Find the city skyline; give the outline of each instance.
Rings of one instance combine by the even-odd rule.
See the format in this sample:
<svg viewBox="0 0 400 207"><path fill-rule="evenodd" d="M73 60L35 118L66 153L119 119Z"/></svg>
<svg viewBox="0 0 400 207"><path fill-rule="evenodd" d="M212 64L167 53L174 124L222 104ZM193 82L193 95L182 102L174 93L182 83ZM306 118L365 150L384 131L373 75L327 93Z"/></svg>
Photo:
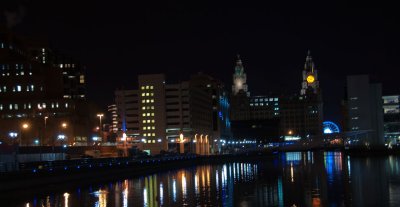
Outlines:
<svg viewBox="0 0 400 207"><path fill-rule="evenodd" d="M327 120L339 121L339 105L344 96L345 76L352 74L369 74L373 81L383 82L383 93L389 95L399 93L393 77L397 72L398 64L395 59L399 52L397 48L399 42L395 37L399 33L394 27L398 23L394 15L385 7L378 5L365 5L361 8L346 4L338 4L325 6L312 4L302 4L288 8L276 4L224 3L180 4L175 2L152 5L144 3L131 7L127 5L118 5L60 2L54 3L45 1L35 4L31 1L9 1L4 4L1 19L2 24L7 24L7 17L12 20L12 30L28 36L38 36L49 40L54 48L82 61L87 67L88 98L104 106L112 103L113 91L119 87L133 88L139 74L154 73L165 73L169 79L177 81L186 79L192 74L201 71L222 80L228 86L232 84L230 75L234 70L236 54L240 54L248 77L249 90L254 94L283 93L298 93L301 83L301 74L307 52L310 48L315 65L319 72ZM54 6L54 10L46 9Z"/></svg>

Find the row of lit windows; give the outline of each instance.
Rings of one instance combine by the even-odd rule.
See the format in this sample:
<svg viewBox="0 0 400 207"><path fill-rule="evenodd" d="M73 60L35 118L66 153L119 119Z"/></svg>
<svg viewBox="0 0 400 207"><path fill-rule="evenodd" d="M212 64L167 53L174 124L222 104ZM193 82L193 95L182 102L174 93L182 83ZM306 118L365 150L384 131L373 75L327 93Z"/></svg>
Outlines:
<svg viewBox="0 0 400 207"><path fill-rule="evenodd" d="M155 130L155 126L143 126L143 130Z"/></svg>
<svg viewBox="0 0 400 207"><path fill-rule="evenodd" d="M143 136L146 137L154 137L157 135L154 133L144 133Z"/></svg>
<svg viewBox="0 0 400 207"><path fill-rule="evenodd" d="M75 64L59 64L59 67L62 68L75 68Z"/></svg>
<svg viewBox="0 0 400 207"><path fill-rule="evenodd" d="M154 116L154 113L143 113L142 115L143 117L150 116Z"/></svg>
<svg viewBox="0 0 400 207"><path fill-rule="evenodd" d="M141 86L141 90L151 89L155 89L154 88L151 84L150 86L148 85L144 86Z"/></svg>
<svg viewBox="0 0 400 207"><path fill-rule="evenodd" d="M1 64L1 67L0 68L4 71L11 69L9 68L11 67L7 64ZM20 70L24 69L24 65L22 64L15 64L15 68L16 70Z"/></svg>
<svg viewBox="0 0 400 207"><path fill-rule="evenodd" d="M144 99L143 98L142 103L154 103L154 99Z"/></svg>
<svg viewBox="0 0 400 207"><path fill-rule="evenodd" d="M143 140L143 142L148 144L152 143L156 143L156 140Z"/></svg>
<svg viewBox="0 0 400 207"><path fill-rule="evenodd" d="M25 75L24 71L19 72L21 73L17 73L14 75L19 76L19 75L24 76ZM2 76L10 76L10 73L2 73ZM29 72L29 75L32 75L32 72Z"/></svg>
<svg viewBox="0 0 400 207"><path fill-rule="evenodd" d="M265 104L261 102L262 103L253 103L255 104L251 103L250 102L250 106L265 106L263 105L268 106L269 106L269 103L265 103ZM276 106L279 104L276 102L273 104Z"/></svg>
<svg viewBox="0 0 400 207"><path fill-rule="evenodd" d="M147 96L154 96L154 93L142 93L142 97Z"/></svg>
<svg viewBox="0 0 400 207"><path fill-rule="evenodd" d="M155 121L153 118L152 120L148 119L147 120L143 120L143 123L155 123Z"/></svg>
<svg viewBox="0 0 400 207"><path fill-rule="evenodd" d="M18 86L13 86L12 91L13 92L21 92L23 91L23 87L20 85L16 85ZM33 92L35 90L35 86L33 85L27 85L26 87L26 91L29 92ZM0 88L0 92L7 92L7 87L5 86L1 87ZM40 87L40 91L44 90L42 89L44 88Z"/></svg>
<svg viewBox="0 0 400 207"><path fill-rule="evenodd" d="M20 105L18 104L9 104L8 107L9 110L18 110ZM23 105L23 109L31 109L32 107L31 103L23 104L21 104L21 108ZM47 107L46 104L47 103L38 103L37 108L40 109L45 109ZM59 106L60 106L58 102L53 102L50 104L51 108L59 108ZM0 110L2 110L4 109L3 104L0 104ZM65 108L67 108L69 107L68 103L65 103Z"/></svg>
<svg viewBox="0 0 400 207"><path fill-rule="evenodd" d="M147 110L154 109L154 106L144 106L143 105L142 110Z"/></svg>
<svg viewBox="0 0 400 207"><path fill-rule="evenodd" d="M252 101L259 102L266 102L270 101L270 102L274 101L278 101L280 99L276 98L255 98L257 99L252 99Z"/></svg>

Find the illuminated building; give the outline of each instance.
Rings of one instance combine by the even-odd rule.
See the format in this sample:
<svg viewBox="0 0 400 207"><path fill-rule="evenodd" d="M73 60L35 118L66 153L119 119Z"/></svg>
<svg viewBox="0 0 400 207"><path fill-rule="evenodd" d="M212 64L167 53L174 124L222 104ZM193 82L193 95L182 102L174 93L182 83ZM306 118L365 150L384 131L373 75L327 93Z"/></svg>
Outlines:
<svg viewBox="0 0 400 207"><path fill-rule="evenodd" d="M233 80L232 91L233 95L237 95L240 91L244 92L248 97L250 94L248 91L248 87L246 83L247 79L246 73L244 72L244 68L241 60L239 55L238 54L235 67L235 71L233 75Z"/></svg>
<svg viewBox="0 0 400 207"><path fill-rule="evenodd" d="M308 90L311 90L311 93L315 94L319 93L319 89L318 72L315 68L312 58L310 50L309 50L307 54L306 60L302 74L303 78L302 84L302 88L300 94L301 95L306 95Z"/></svg>
<svg viewBox="0 0 400 207"><path fill-rule="evenodd" d="M85 79L83 69L78 63L69 60L68 63L71 67L60 67L61 62L63 63L65 59L60 56L49 48L46 43L29 41L8 31L0 31L0 137L8 137L9 131L20 131L22 122L26 122L30 124L32 130L25 130L23 134L19 133L20 144L25 145L33 145L35 139L39 138L38 141L40 145L48 145L59 144L56 139L59 134L65 134L67 138L67 143L71 144L74 142L86 142L90 133L89 129L92 121L84 118L88 116L89 108L85 100ZM68 127L60 127L62 122L68 122Z"/></svg>
<svg viewBox="0 0 400 207"><path fill-rule="evenodd" d="M383 122L382 89L380 83L371 83L368 75L355 75L353 76L347 76L347 82L346 86L347 98L345 101L346 110L348 115L346 121L347 131L350 131L349 136L354 138L357 137L357 140L361 140L359 144L370 146L384 145L384 136Z"/></svg>
<svg viewBox="0 0 400 207"><path fill-rule="evenodd" d="M290 95L282 96L280 102L280 136L297 136L303 138L309 138L322 135L323 105L321 92L319 86L318 75L309 50L308 52L302 74L303 81L300 95Z"/></svg>
<svg viewBox="0 0 400 207"><path fill-rule="evenodd" d="M391 95L389 96L384 96L382 97L383 101L384 119L384 132L385 142L396 143L398 143L400 139L400 104L399 99L400 101L400 96L398 95Z"/></svg>
<svg viewBox="0 0 400 207"><path fill-rule="evenodd" d="M139 78L138 90L117 90L115 93L116 108L117 113L116 118L120 138L122 131L126 133L128 141L142 150L146 150L152 154L158 154L162 150L175 150L182 153L190 151L202 154L207 153L211 153L211 139L229 136L230 131L229 128L230 124L228 114L229 103L219 82L208 76L200 74L192 76L190 80L174 84L166 84L164 74L152 74L150 75L140 75ZM203 145L201 152L196 150L199 145ZM178 145L183 143L184 148L180 151Z"/></svg>

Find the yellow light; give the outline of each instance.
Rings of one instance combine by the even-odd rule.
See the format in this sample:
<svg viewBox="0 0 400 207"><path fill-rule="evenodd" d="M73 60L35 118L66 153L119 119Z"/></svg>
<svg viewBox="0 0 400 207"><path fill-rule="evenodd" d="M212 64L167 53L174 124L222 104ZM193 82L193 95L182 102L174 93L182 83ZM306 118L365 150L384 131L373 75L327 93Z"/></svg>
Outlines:
<svg viewBox="0 0 400 207"><path fill-rule="evenodd" d="M63 122L62 125L63 128L66 128L67 127L67 123Z"/></svg>
<svg viewBox="0 0 400 207"><path fill-rule="evenodd" d="M184 136L181 132L180 137L180 142L182 142L183 144L184 140Z"/></svg>
<svg viewBox="0 0 400 207"><path fill-rule="evenodd" d="M306 80L307 80L308 83L313 83L315 81L315 77L312 75L308 75Z"/></svg>
<svg viewBox="0 0 400 207"><path fill-rule="evenodd" d="M29 128L29 125L26 123L25 122L22 126L24 130L25 129Z"/></svg>
<svg viewBox="0 0 400 207"><path fill-rule="evenodd" d="M289 130L288 134L291 135L292 135L293 131L292 133L292 130Z"/></svg>

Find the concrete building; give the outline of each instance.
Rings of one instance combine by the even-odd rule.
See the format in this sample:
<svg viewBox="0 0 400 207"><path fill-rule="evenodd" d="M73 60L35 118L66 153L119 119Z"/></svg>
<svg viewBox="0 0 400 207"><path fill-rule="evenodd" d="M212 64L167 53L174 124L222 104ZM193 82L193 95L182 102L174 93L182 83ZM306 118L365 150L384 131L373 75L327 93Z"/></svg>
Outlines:
<svg viewBox="0 0 400 207"><path fill-rule="evenodd" d="M219 90L221 86L211 77L204 75L193 75L190 80L174 84L166 84L164 74L154 74L152 75L139 75L139 90L116 90L115 97L117 112L118 128L120 140L120 145L128 143L128 147L133 146L153 154L158 154L162 150L176 151L182 153L191 152L199 154L209 154L219 149L211 144L213 139L229 135L229 128L230 124L227 111L229 106L226 98L226 94Z"/></svg>
<svg viewBox="0 0 400 207"><path fill-rule="evenodd" d="M382 88L380 83L371 83L368 75L355 75L353 76L347 76L347 98L346 102L348 118L347 125L347 129L352 132L353 141L359 140L359 143L367 146L380 146L384 144L384 137L382 95Z"/></svg>
<svg viewBox="0 0 400 207"><path fill-rule="evenodd" d="M400 139L400 104L399 99L400 101L400 96L398 95L391 95L382 97L383 101L384 125L384 135L385 141L386 143L395 144L399 143Z"/></svg>

